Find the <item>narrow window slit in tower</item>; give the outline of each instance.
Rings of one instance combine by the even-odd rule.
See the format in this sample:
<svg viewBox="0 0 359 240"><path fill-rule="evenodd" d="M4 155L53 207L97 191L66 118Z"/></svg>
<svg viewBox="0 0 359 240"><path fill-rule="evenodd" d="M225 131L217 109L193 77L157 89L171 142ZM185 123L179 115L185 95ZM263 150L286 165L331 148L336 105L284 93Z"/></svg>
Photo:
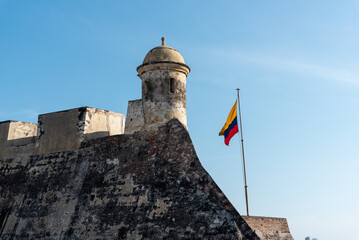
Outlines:
<svg viewBox="0 0 359 240"><path fill-rule="evenodd" d="M170 93L174 93L174 78L170 78Z"/></svg>

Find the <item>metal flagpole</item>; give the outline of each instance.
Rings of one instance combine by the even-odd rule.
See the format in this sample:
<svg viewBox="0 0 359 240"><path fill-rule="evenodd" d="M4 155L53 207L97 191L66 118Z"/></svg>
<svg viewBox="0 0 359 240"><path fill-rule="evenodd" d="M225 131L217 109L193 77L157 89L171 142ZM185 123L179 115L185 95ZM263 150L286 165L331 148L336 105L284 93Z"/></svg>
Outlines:
<svg viewBox="0 0 359 240"><path fill-rule="evenodd" d="M245 161L244 148L243 138L242 125L241 113L240 106L239 88L235 89L237 90L238 106L239 113L240 127L240 132L241 144L242 152L243 168L244 174L245 192L246 204L247 216L249 216L248 198L247 188L248 188L247 184L246 175Z"/></svg>

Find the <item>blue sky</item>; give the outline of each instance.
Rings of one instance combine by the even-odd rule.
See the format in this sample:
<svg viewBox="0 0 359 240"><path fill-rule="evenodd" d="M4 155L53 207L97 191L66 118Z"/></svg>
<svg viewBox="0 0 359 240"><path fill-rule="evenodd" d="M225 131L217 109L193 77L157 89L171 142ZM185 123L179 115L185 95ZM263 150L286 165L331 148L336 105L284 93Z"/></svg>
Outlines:
<svg viewBox="0 0 359 240"><path fill-rule="evenodd" d="M240 213L245 213L242 172L238 137L232 140L229 148L218 135L236 98L236 87L241 88L241 96L249 191L250 211L251 215L286 217L295 240L309 236L321 239L359 239L356 225L359 214L359 160L359 0L325 0L223 1L105 1L78 0L74 1L20 1L0 0L0 121L11 119L36 123L38 114L84 106L88 106L126 113L127 102L141 97L140 79L136 75L136 68L150 49L159 45L161 36L167 37L166 44L180 51L191 70L187 80L187 103L189 131L201 162Z"/></svg>

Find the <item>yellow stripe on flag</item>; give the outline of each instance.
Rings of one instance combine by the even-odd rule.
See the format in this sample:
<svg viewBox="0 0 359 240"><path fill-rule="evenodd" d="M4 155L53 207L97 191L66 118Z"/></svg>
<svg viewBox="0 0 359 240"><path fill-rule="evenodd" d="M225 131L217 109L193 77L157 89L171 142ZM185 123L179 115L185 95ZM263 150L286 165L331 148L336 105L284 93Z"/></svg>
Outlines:
<svg viewBox="0 0 359 240"><path fill-rule="evenodd" d="M219 136L224 135L225 130L227 129L237 115L237 100L231 110L226 122L222 129L219 133Z"/></svg>

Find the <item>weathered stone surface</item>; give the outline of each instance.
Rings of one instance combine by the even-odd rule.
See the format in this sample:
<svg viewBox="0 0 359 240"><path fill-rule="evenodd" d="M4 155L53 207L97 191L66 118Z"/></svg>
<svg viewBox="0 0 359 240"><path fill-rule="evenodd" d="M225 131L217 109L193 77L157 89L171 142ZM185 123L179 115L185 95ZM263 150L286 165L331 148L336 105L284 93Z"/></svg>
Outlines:
<svg viewBox="0 0 359 240"><path fill-rule="evenodd" d="M46 153L58 151L71 150L79 148L80 144L83 139L83 133L85 125L86 113L86 107L82 107L84 108L79 108L62 111L43 114L39 115L38 120L38 133L37 138L36 149L37 153Z"/></svg>
<svg viewBox="0 0 359 240"><path fill-rule="evenodd" d="M243 216L244 219L255 232L262 240L293 240L293 238L290 232L287 221L285 218L264 217L254 216Z"/></svg>
<svg viewBox="0 0 359 240"><path fill-rule="evenodd" d="M5 121L0 123L0 158L4 158L9 157L16 155L33 154L35 145L37 130L37 124L33 123L24 122L16 121Z"/></svg>
<svg viewBox="0 0 359 240"><path fill-rule="evenodd" d="M130 135L113 136L85 141L78 150L0 160L0 215L1 239L259 239L231 204L201 165L195 151L188 133L178 120L172 120L157 131L143 131Z"/></svg>
<svg viewBox="0 0 359 240"><path fill-rule="evenodd" d="M148 52L142 64L137 68L142 84L142 100L130 101L128 105L127 115L127 120L126 133L131 133L142 130L156 130L159 126L176 117L184 126L187 130L186 95L186 78L190 71L190 69L185 63L183 58L179 52L171 47L165 46L163 40L162 45L154 48ZM140 121L134 121L134 116ZM131 123L128 119L133 119Z"/></svg>
<svg viewBox="0 0 359 240"><path fill-rule="evenodd" d="M37 153L48 153L56 151L62 151L78 149L84 140L113 135L122 134L124 133L124 115L119 113L88 107L82 107L73 109L62 111L39 115L38 124L38 128Z"/></svg>
<svg viewBox="0 0 359 240"><path fill-rule="evenodd" d="M124 114L88 107L79 108L39 115L38 120L39 124L15 121L8 121L0 122L0 158L10 158L23 157L29 155L78 149L83 141L106 136L116 135L124 133Z"/></svg>
<svg viewBox="0 0 359 240"><path fill-rule="evenodd" d="M144 116L142 99L138 99L140 100L129 101L128 104L126 119L125 130L125 134L131 134L137 131L144 130L145 122Z"/></svg>
<svg viewBox="0 0 359 240"><path fill-rule="evenodd" d="M163 41L162 45L154 48L149 51L146 55L144 59L142 64L151 64L161 62L172 62L185 64L185 62L181 54L175 49L171 47L165 45L164 41Z"/></svg>
<svg viewBox="0 0 359 240"><path fill-rule="evenodd" d="M154 70L142 74L140 76L142 80L142 97L145 121L146 126L145 129L154 129L173 118L177 118L187 129L186 99L186 74L170 70Z"/></svg>
<svg viewBox="0 0 359 240"><path fill-rule="evenodd" d="M124 115L120 113L113 112L111 111L88 107L86 107L86 112L84 132L85 139L91 139L100 137L116 135L123 134L125 126Z"/></svg>

